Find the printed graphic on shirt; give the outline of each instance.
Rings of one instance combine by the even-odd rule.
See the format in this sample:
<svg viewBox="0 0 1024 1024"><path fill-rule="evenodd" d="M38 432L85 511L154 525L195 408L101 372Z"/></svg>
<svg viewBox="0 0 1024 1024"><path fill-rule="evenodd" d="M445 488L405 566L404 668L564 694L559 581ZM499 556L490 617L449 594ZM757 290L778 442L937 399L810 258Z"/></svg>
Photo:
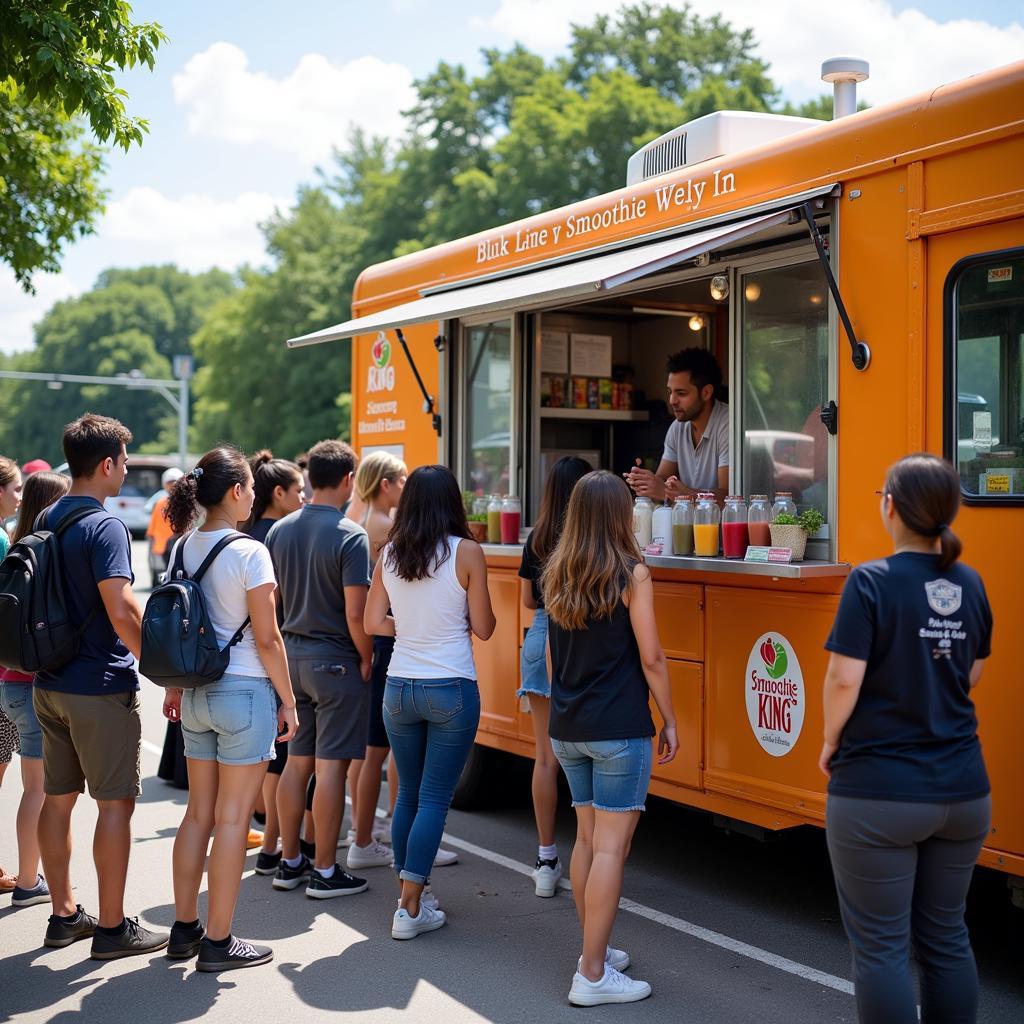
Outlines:
<svg viewBox="0 0 1024 1024"><path fill-rule="evenodd" d="M773 757L784 756L791 752L801 733L804 717L805 695L802 673L796 653L792 645L782 634L772 632L764 634L754 643L748 659L744 681L748 719L754 735L763 750Z"/></svg>
<svg viewBox="0 0 1024 1024"><path fill-rule="evenodd" d="M932 610L942 616L954 614L961 607L962 593L962 587L943 579L924 583L928 603Z"/></svg>

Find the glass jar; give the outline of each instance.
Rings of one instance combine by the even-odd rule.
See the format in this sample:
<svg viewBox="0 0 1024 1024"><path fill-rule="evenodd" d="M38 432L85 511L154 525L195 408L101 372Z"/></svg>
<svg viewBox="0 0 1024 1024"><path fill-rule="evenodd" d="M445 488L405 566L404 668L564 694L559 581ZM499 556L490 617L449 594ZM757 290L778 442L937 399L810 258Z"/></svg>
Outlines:
<svg viewBox="0 0 1024 1024"><path fill-rule="evenodd" d="M771 510L771 517L773 521L780 513L786 513L795 517L798 513L791 492L777 492L775 495L775 500Z"/></svg>
<svg viewBox="0 0 1024 1024"><path fill-rule="evenodd" d="M488 510L489 497L485 495L475 497L472 503L472 515L486 515Z"/></svg>
<svg viewBox="0 0 1024 1024"><path fill-rule="evenodd" d="M727 496L725 505L722 515L722 549L726 558L742 559L745 555L749 543L748 526L748 509L742 496Z"/></svg>
<svg viewBox="0 0 1024 1024"><path fill-rule="evenodd" d="M652 501L645 497L637 497L634 502L633 519L633 531L637 543L642 553L652 539L654 506Z"/></svg>
<svg viewBox="0 0 1024 1024"><path fill-rule="evenodd" d="M748 533L750 545L767 547L771 545L769 525L772 517L771 509L769 505L767 495L752 495L748 512Z"/></svg>
<svg viewBox="0 0 1024 1024"><path fill-rule="evenodd" d="M519 498L514 496L507 496L502 503L500 514L500 531L502 544L517 544L519 540L521 520L521 506Z"/></svg>
<svg viewBox="0 0 1024 1024"><path fill-rule="evenodd" d="M693 532L694 512L692 499L688 496L676 498L672 513L672 554L677 555L692 555L694 551L694 536Z"/></svg>
<svg viewBox="0 0 1024 1024"><path fill-rule="evenodd" d="M712 493L700 493L694 511L694 552L696 556L713 557L719 554L719 544L721 511Z"/></svg>
<svg viewBox="0 0 1024 1024"><path fill-rule="evenodd" d="M660 547L662 553L670 552L672 515L672 508L667 499L664 503L655 509L652 518L652 544Z"/></svg>
<svg viewBox="0 0 1024 1024"><path fill-rule="evenodd" d="M496 495L491 495L488 502L487 511L487 537L488 543L495 544L501 544L501 522L502 500L500 496Z"/></svg>

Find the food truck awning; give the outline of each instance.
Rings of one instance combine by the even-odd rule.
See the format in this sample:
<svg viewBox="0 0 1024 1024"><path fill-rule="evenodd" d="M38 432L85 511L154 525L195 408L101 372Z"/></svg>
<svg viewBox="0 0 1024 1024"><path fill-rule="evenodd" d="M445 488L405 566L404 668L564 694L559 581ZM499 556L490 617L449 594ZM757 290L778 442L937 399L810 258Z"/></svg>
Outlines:
<svg viewBox="0 0 1024 1024"><path fill-rule="evenodd" d="M313 333L288 340L288 347L301 347L424 322L443 321L470 315L499 313L543 303L606 292L788 221L791 211L811 199L830 193L835 186L828 186L779 201L772 212L709 227L613 251L604 247L590 256L586 251L576 254L573 261L484 280L474 279L428 294L423 297Z"/></svg>

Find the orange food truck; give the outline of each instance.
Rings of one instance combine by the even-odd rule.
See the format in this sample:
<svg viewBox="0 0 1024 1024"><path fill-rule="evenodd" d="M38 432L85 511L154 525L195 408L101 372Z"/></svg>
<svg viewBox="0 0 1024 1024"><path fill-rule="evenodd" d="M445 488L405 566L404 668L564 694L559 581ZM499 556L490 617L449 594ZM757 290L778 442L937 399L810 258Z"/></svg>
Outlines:
<svg viewBox="0 0 1024 1024"><path fill-rule="evenodd" d="M655 582L657 616L679 720L680 752L671 764L655 767L651 793L768 831L824 822L825 778L818 772L826 640L849 568L890 551L879 517L877 491L891 462L915 449L944 453L960 470L964 503L956 524L967 560L984 578L996 622L993 652L976 695L982 742L993 786L993 825L979 862L1007 873L1017 901L1024 903L1024 689L1013 638L1024 611L1024 71L1024 62L855 114L826 122L773 115L724 112L701 118L648 144L629 161L626 188L367 268L354 286L353 320L288 342L294 346L352 338L353 444L363 453L384 447L414 465L446 463L486 510L489 495L517 495L529 527L550 461L570 452L619 473L640 461L656 468L670 418L666 405L666 357L685 346L707 346L723 367L731 437L730 494L792 494L798 509L817 508L826 523L808 542L805 560L786 564L648 553ZM529 757L534 747L530 722L517 699L519 651L531 614L520 604L521 535L515 544L485 544L498 630L476 650L483 711L470 773L483 769L489 747ZM838 64L843 89L865 69Z"/></svg>

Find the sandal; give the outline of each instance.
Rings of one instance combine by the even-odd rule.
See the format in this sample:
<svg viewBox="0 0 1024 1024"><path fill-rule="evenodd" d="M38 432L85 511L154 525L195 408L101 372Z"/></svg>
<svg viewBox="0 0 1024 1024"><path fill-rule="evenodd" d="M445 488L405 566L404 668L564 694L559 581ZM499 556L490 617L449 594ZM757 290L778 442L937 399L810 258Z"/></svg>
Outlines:
<svg viewBox="0 0 1024 1024"><path fill-rule="evenodd" d="M13 891L16 887L17 883L16 877L7 873L6 869L0 866L0 893L5 893Z"/></svg>

